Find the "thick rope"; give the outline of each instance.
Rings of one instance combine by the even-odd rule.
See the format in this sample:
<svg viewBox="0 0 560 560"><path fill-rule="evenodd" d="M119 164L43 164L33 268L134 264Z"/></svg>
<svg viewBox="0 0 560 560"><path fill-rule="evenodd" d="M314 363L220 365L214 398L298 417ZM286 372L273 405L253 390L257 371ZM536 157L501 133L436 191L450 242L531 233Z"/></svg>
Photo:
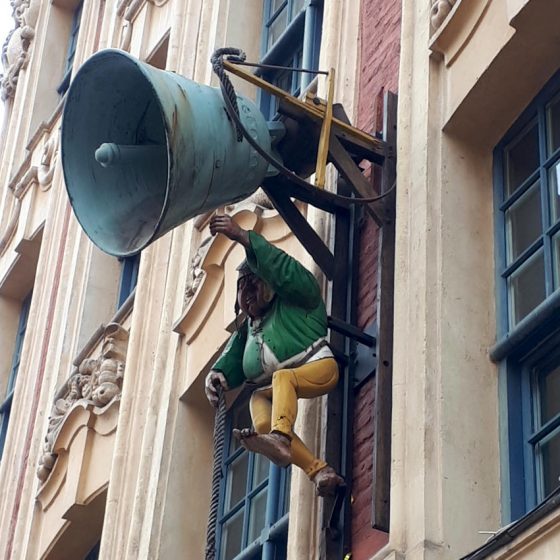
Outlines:
<svg viewBox="0 0 560 560"><path fill-rule="evenodd" d="M217 388L219 399L215 419L213 439L214 447L213 462L211 498L207 529L205 560L215 560L216 556L216 533L220 488L223 475L223 458L225 435L226 406L224 392L219 385Z"/></svg>
<svg viewBox="0 0 560 560"><path fill-rule="evenodd" d="M237 98L234 87L225 71L223 67L223 57L227 56L228 60L244 62L246 59L246 53L240 49L231 47L216 49L211 58L212 67L214 72L219 78L223 95L229 100L237 119L234 119L234 126L236 130L237 142L241 142L244 136L242 126L240 126L239 113Z"/></svg>

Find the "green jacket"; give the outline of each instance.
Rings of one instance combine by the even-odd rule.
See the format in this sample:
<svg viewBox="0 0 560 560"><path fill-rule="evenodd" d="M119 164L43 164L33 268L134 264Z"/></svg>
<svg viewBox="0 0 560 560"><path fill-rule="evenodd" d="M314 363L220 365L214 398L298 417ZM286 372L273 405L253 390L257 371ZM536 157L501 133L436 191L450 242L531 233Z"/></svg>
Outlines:
<svg viewBox="0 0 560 560"><path fill-rule="evenodd" d="M296 260L280 249L272 245L257 233L249 231L250 247L246 249L248 264L252 271L269 285L274 290L275 295L270 308L261 320L252 321L248 319L230 339L222 354L211 369L223 372L230 388L237 387L247 380L253 380L265 374L261 362L262 341L270 348L279 362L283 362L305 350L318 340L325 337L327 333L327 317L325 305L322 299L319 286L314 276Z"/></svg>

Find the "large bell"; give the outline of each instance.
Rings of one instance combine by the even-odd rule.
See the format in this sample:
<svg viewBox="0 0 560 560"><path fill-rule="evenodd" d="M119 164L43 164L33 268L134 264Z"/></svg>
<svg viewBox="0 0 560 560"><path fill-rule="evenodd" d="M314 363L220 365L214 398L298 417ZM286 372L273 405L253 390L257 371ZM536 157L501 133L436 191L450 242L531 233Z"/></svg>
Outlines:
<svg viewBox="0 0 560 560"><path fill-rule="evenodd" d="M176 74L156 69L121 51L111 49L98 52L85 62L76 75L69 90L63 115L61 148L63 169L69 198L78 220L90 239L105 252L120 257L133 255L176 226L201 213L245 198L255 191L267 173L268 164L245 140L237 143L235 131L226 113L220 90L199 84ZM271 152L271 138L264 117L253 103L243 96L237 96L241 119L245 127L267 152Z"/></svg>

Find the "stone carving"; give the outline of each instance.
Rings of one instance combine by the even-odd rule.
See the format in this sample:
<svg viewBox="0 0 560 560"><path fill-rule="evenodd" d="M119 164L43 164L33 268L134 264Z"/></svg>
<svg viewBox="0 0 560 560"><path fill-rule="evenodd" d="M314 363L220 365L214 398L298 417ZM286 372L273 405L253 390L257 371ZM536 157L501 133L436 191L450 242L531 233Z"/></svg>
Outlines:
<svg viewBox="0 0 560 560"><path fill-rule="evenodd" d="M191 260L185 293L184 304L186 307L195 295L204 277L205 273L202 267L202 263L213 238L209 236L202 241L196 253Z"/></svg>
<svg viewBox="0 0 560 560"><path fill-rule="evenodd" d="M43 149L43 152L41 156L40 165L37 172L39 185L43 191L48 190L51 186L57 161L58 151L58 134L54 134L46 143Z"/></svg>
<svg viewBox="0 0 560 560"><path fill-rule="evenodd" d="M11 5L13 10L12 14L15 22L15 27L8 36L2 48L2 63L6 72L5 74L0 76L0 96L2 100L6 100L14 96L20 71L25 67L28 61L30 45L35 35L35 26L37 21L40 4L40 0L11 0Z"/></svg>
<svg viewBox="0 0 560 560"><path fill-rule="evenodd" d="M432 29L437 30L451 11L453 7L457 2L457 0L432 0L432 5L430 13Z"/></svg>
<svg viewBox="0 0 560 560"><path fill-rule="evenodd" d="M249 199L250 202L265 209L273 209L274 207L272 203L264 191L260 188L253 193Z"/></svg>
<svg viewBox="0 0 560 560"><path fill-rule="evenodd" d="M49 419L47 432L37 471L37 475L41 482L46 481L55 463L57 455L53 451L54 443L64 423L66 416L75 403L81 401L102 408L120 398L128 340L128 331L116 323L111 323L104 329L101 353L98 358L85 358L59 390L55 396Z"/></svg>

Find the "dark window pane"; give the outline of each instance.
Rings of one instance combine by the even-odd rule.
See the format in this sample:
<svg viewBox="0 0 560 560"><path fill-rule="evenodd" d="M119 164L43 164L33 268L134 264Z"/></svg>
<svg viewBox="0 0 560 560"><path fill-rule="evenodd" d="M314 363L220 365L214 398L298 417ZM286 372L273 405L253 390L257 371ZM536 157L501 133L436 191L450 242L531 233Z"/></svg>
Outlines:
<svg viewBox="0 0 560 560"><path fill-rule="evenodd" d="M506 190L507 196L511 195L537 168L539 164L538 131L536 123L532 123L532 125L527 129L517 138L509 144L505 151L506 171Z"/></svg>
<svg viewBox="0 0 560 560"><path fill-rule="evenodd" d="M291 13L292 15L292 19L301 11L304 6L305 0L292 0L292 9Z"/></svg>
<svg viewBox="0 0 560 560"><path fill-rule="evenodd" d="M300 91L301 80L302 74L298 72L294 72L292 80L291 93L296 96L299 95ZM301 49L294 58L293 62L293 66L297 68L302 68L303 64L303 52Z"/></svg>
<svg viewBox="0 0 560 560"><path fill-rule="evenodd" d="M253 481L252 488L255 488L267 478L269 473L270 465L270 461L263 456L255 453L254 458L254 462Z"/></svg>
<svg viewBox="0 0 560 560"><path fill-rule="evenodd" d="M560 161L550 168L549 173L549 187L550 193L551 215L551 220L554 224L560 217Z"/></svg>
<svg viewBox="0 0 560 560"><path fill-rule="evenodd" d="M540 195L540 183L537 182L518 200L506 211L506 219L508 238L508 264L512 262L542 234L542 221Z"/></svg>
<svg viewBox="0 0 560 560"><path fill-rule="evenodd" d="M252 427L252 420L251 420L249 408L247 403L245 403L241 406L236 406L232 412L233 416L232 421L232 428L236 428L240 429ZM240 447L239 441L232 436L230 439L230 446L229 455L233 454L234 451Z"/></svg>
<svg viewBox="0 0 560 560"><path fill-rule="evenodd" d="M247 490L248 458L249 454L245 452L234 460L228 468L227 481L227 486L225 506L225 512L226 512L239 502L245 495Z"/></svg>
<svg viewBox="0 0 560 560"><path fill-rule="evenodd" d="M224 523L222 535L222 560L231 560L241 551L243 527L243 510L238 512L230 519Z"/></svg>
<svg viewBox="0 0 560 560"><path fill-rule="evenodd" d="M560 94L547 106L547 135L548 153L550 154L560 147Z"/></svg>
<svg viewBox="0 0 560 560"><path fill-rule="evenodd" d="M268 493L266 487L254 497L252 498L250 506L249 525L249 530L248 543L252 542L260 536L261 532L265 525L267 500Z"/></svg>
<svg viewBox="0 0 560 560"><path fill-rule="evenodd" d="M284 538L277 541L275 547L275 553L274 560L287 560L287 538Z"/></svg>
<svg viewBox="0 0 560 560"><path fill-rule="evenodd" d="M270 14L271 16L275 14L278 10L280 7L288 5L287 4L287 0L272 0L271 5L272 5Z"/></svg>
<svg viewBox="0 0 560 560"><path fill-rule="evenodd" d="M557 433L545 442L540 444L542 457L543 475L543 498L559 486L560 468L560 433Z"/></svg>
<svg viewBox="0 0 560 560"><path fill-rule="evenodd" d="M559 365L541 374L539 381L539 385L541 416L541 425L545 424L555 416L560 413L560 365Z"/></svg>
<svg viewBox="0 0 560 560"><path fill-rule="evenodd" d="M270 25L269 29L268 46L269 50L276 42L287 26L288 20L288 14L287 9L284 8L276 18Z"/></svg>
<svg viewBox="0 0 560 560"><path fill-rule="evenodd" d="M523 264L512 274L508 280L508 287L510 306L510 326L514 326L539 304L546 298L544 275L544 264L543 251L540 250Z"/></svg>
<svg viewBox="0 0 560 560"><path fill-rule="evenodd" d="M560 233L557 233L554 237L552 242L553 244L553 255L554 261L553 265L554 269L554 279L556 288L560 287Z"/></svg>

